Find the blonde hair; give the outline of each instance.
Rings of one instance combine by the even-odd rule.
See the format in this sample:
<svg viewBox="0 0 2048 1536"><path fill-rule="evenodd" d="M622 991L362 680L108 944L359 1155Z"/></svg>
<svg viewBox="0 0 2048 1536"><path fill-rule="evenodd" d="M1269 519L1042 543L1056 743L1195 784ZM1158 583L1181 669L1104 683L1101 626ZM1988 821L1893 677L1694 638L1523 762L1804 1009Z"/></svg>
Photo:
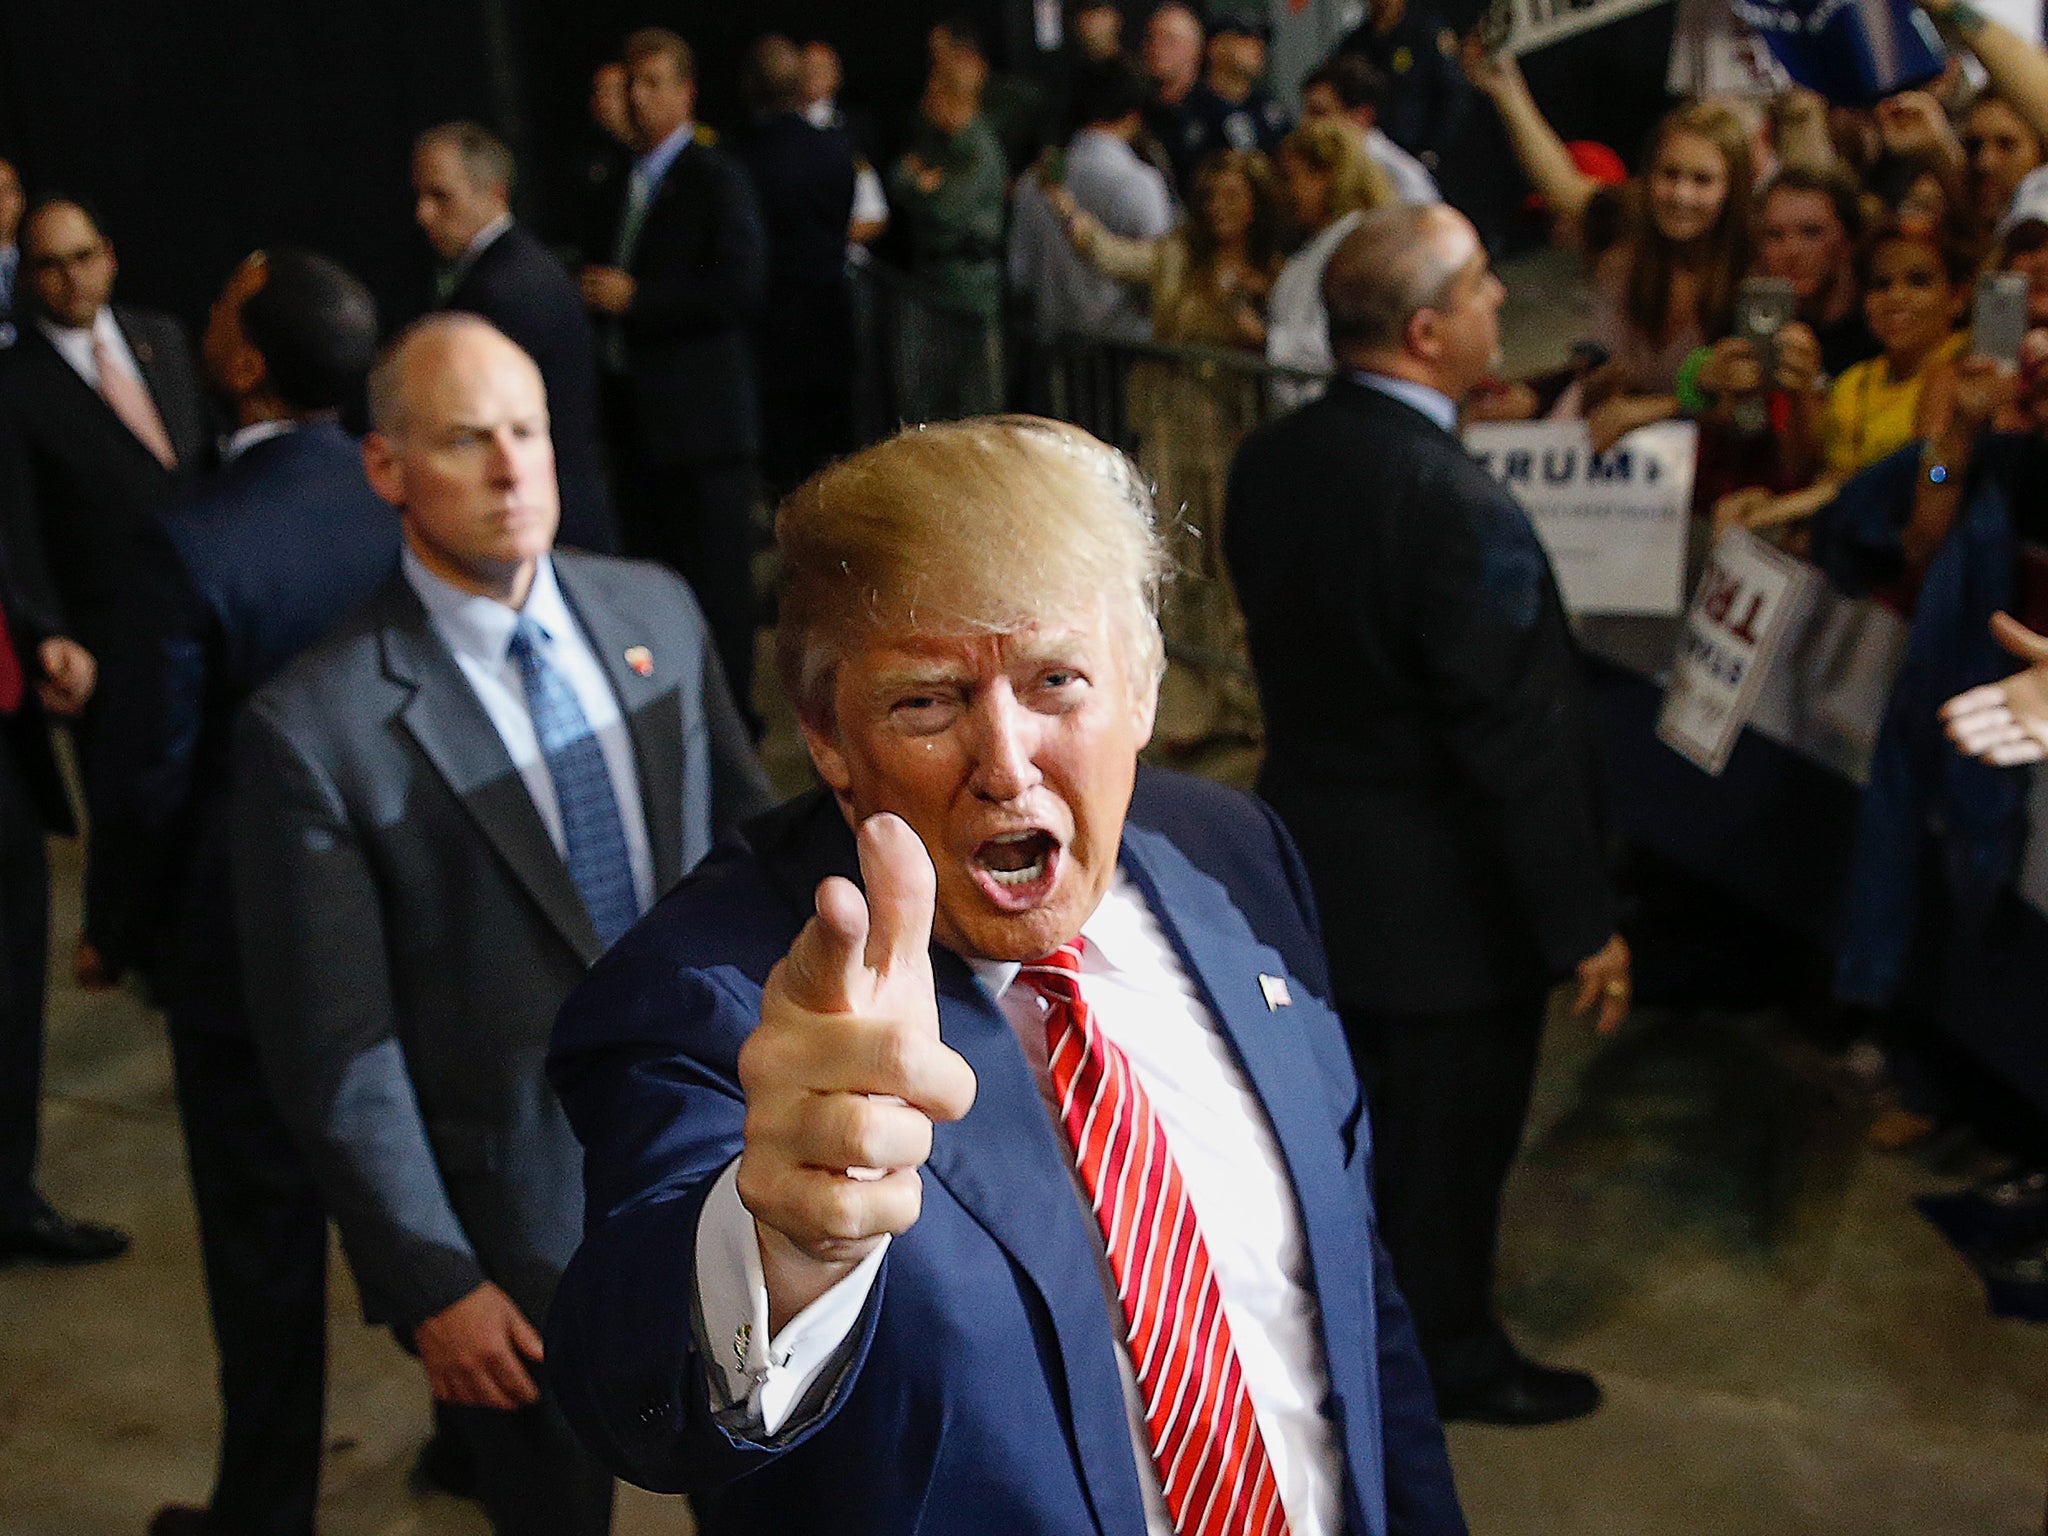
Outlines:
<svg viewBox="0 0 2048 1536"><path fill-rule="evenodd" d="M785 689L805 722L830 728L836 666L863 635L899 628L914 633L1009 633L1099 600L1132 653L1132 676L1155 687L1165 665L1156 607L1168 567L1149 490L1127 457L1073 425L1019 414L912 427L813 476L784 502L775 521L781 571L777 660Z"/></svg>
<svg viewBox="0 0 2048 1536"><path fill-rule="evenodd" d="M1296 158L1303 164L1332 179L1328 220L1333 221L1355 211L1368 211L1396 204L1397 196L1388 175L1364 149L1362 137L1349 125L1336 119L1305 122L1293 130L1282 143L1278 154Z"/></svg>

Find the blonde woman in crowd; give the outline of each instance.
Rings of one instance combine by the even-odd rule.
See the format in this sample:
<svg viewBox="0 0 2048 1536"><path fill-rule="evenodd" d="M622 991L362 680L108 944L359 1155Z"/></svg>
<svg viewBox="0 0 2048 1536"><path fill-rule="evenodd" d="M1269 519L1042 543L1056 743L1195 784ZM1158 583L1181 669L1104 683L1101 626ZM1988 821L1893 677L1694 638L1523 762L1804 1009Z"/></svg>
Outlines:
<svg viewBox="0 0 2048 1536"><path fill-rule="evenodd" d="M1398 200L1388 176L1368 155L1357 134L1338 121L1324 120L1301 124L1281 145L1278 163L1288 203L1304 241L1283 267L1273 285L1266 322L1266 357L1275 365L1325 373L1333 367L1321 288L1323 271L1331 254L1368 210L1395 205ZM1316 385L1275 385L1281 406L1295 405L1321 392Z"/></svg>
<svg viewBox="0 0 2048 1536"><path fill-rule="evenodd" d="M1173 663L1162 690L1154 744L1164 750L1215 740L1257 740L1261 728L1241 622L1222 567L1220 526L1227 471L1241 439L1260 419L1257 379L1250 373L1185 362L1145 361L1131 369L1127 417L1138 438L1138 457L1163 507L1179 510L1168 538L1178 577L1168 589L1160 615ZM1195 173L1190 218L1170 235L1146 242L1118 238L1069 199L1060 207L1078 253L1108 276L1149 286L1154 339L1163 343L1259 353L1267 342L1266 304L1282 264L1281 193L1271 165L1257 150L1222 150L1203 161Z"/></svg>

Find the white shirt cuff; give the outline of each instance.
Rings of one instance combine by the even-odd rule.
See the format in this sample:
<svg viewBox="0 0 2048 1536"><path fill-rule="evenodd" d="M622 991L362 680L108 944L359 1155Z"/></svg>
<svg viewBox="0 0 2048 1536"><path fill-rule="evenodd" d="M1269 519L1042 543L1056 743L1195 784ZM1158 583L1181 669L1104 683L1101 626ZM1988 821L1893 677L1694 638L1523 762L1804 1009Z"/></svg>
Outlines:
<svg viewBox="0 0 2048 1536"><path fill-rule="evenodd" d="M744 1406L747 1420L765 1437L779 1432L822 1374L843 1362L887 1251L887 1237L842 1279L791 1319L772 1340L768 1335L768 1298L754 1219L737 1196L737 1158L720 1175L700 1213L695 1252L698 1305L704 1326L713 1401L729 1408Z"/></svg>

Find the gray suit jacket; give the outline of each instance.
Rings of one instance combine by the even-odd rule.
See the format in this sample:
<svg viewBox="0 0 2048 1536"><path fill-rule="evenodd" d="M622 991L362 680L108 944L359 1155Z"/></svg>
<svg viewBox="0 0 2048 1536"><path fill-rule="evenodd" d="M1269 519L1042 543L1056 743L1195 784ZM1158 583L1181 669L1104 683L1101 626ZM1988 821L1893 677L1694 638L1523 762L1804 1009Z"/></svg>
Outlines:
<svg viewBox="0 0 2048 1536"><path fill-rule="evenodd" d="M580 897L492 723L407 582L397 575L366 605L254 696L236 728L234 882L251 1023L280 1110L311 1159L372 1316L409 1339L418 1324L490 1278L538 1323L582 1231L581 1154L542 1072L556 1010L601 949ZM703 856L717 835L770 800L694 598L682 582L655 566L557 551L558 582L612 680L633 740L659 891L669 888Z"/></svg>

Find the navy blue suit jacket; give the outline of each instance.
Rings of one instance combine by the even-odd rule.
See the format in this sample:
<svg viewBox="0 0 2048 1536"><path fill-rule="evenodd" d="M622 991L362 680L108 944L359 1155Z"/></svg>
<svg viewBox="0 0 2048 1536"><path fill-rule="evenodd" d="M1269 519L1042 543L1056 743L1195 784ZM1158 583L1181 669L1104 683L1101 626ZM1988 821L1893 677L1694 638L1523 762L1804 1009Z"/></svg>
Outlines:
<svg viewBox="0 0 2048 1536"><path fill-rule="evenodd" d="M1144 1515L1100 1272L1100 1238L1074 1193L1068 1156L1010 1026L957 956L933 948L943 1034L977 1072L978 1100L962 1122L936 1127L920 1221L890 1247L848 1363L777 1437L755 1441L720 1420L709 1395L691 1285L697 1216L712 1183L741 1148L744 1107L736 1079L736 1053L755 1024L764 980L808 916L819 878L858 874L852 839L831 799L816 793L770 813L675 892L599 964L562 1010L550 1074L585 1149L587 1233L550 1312L547 1365L560 1401L588 1446L621 1475L650 1488L694 1491L704 1531L1135 1534ZM1133 818L1121 856L1237 1050L1289 1163L1307 1239L1331 1387L1326 1412L1344 1463L1344 1518L1358 1536L1446 1536L1463 1531L1437 1418L1409 1316L1374 1236L1369 1197L1370 1136L1338 1020L1298 976L1290 1007L1268 1009L1259 977L1290 971L1281 948L1314 951L1314 922L1287 838L1272 814L1241 795L1150 776L1133 817L1173 822L1195 857ZM1261 850L1234 890L1266 908L1247 914L1198 863L1239 858Z"/></svg>
<svg viewBox="0 0 2048 1536"><path fill-rule="evenodd" d="M100 698L111 728L96 734L87 770L97 812L92 863L91 938L113 965L163 964L157 980L171 1002L205 1003L204 1016L224 1030L243 1031L229 871L230 726L248 696L379 588L396 569L400 538L396 512L368 486L356 441L332 422L317 422L255 444L194 493L143 524L122 641L106 656Z"/></svg>

